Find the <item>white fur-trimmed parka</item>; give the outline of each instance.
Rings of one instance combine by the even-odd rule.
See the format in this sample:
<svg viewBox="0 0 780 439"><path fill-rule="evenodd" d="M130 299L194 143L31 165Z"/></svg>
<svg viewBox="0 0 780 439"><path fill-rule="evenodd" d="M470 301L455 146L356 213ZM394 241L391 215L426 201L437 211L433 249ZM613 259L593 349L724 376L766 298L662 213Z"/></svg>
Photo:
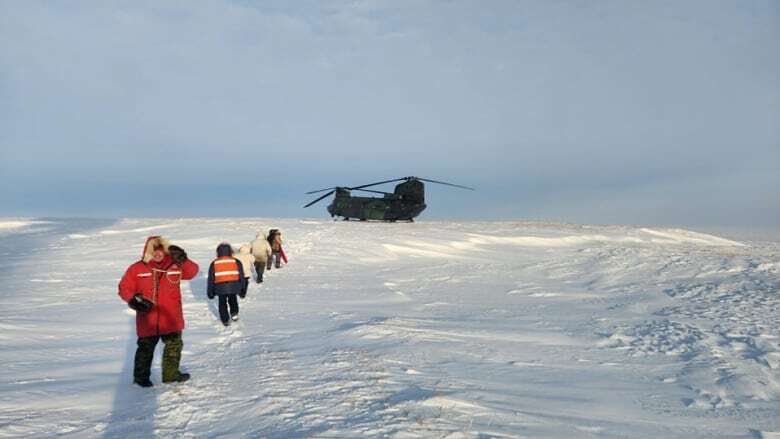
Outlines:
<svg viewBox="0 0 780 439"><path fill-rule="evenodd" d="M243 266L244 276L248 278L252 276L252 268L255 262L255 257L250 252L250 245L242 245L239 250L238 254L234 254L234 258L240 260Z"/></svg>
<svg viewBox="0 0 780 439"><path fill-rule="evenodd" d="M254 257L256 262L261 262L264 264L266 263L272 252L271 248L268 242L266 233L262 232L258 232L254 241L252 241L251 246L250 252Z"/></svg>

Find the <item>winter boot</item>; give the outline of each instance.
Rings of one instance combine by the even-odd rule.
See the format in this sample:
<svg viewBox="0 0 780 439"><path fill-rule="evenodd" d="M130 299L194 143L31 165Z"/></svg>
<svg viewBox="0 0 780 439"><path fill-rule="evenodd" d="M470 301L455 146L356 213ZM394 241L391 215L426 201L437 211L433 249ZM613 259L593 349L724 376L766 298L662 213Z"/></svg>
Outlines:
<svg viewBox="0 0 780 439"><path fill-rule="evenodd" d="M153 383L147 377L146 379L140 378L136 378L133 383L143 388L146 388L153 387Z"/></svg>
<svg viewBox="0 0 780 439"><path fill-rule="evenodd" d="M164 383L169 383L184 382L188 381L191 377L190 373L185 373L179 372L177 376L169 380L164 380Z"/></svg>
<svg viewBox="0 0 780 439"><path fill-rule="evenodd" d="M238 314L236 314L231 316L232 321L234 321L234 322L239 320L239 318Z"/></svg>

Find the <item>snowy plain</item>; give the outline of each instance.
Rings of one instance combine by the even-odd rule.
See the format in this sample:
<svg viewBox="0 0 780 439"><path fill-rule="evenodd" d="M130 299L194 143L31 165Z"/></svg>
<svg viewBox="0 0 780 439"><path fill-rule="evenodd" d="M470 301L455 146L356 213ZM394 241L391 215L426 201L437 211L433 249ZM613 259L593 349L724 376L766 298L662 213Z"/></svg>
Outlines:
<svg viewBox="0 0 780 439"><path fill-rule="evenodd" d="M687 230L517 222L421 222L392 224L283 219L204 219L46 220L2 219L0 229L0 437L399 437L509 437L780 438L780 244L771 240L739 241ZM156 352L151 390L131 386L135 336L133 315L115 293L125 268L139 258L145 238L157 233L183 247L202 268L196 279L181 284L186 322L182 368L194 376L188 384L160 385L160 346ZM241 306L241 320L228 329L220 325L214 303L205 297L205 274L217 243L244 244L271 226L283 229L290 264L267 274L264 285L253 285Z"/></svg>

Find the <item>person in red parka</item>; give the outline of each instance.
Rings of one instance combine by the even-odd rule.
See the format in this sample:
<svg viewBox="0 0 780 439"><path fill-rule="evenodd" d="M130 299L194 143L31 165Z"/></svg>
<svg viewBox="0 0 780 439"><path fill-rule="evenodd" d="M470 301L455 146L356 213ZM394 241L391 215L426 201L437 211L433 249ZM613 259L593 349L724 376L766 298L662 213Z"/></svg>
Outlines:
<svg viewBox="0 0 780 439"><path fill-rule="evenodd" d="M144 387L150 387L154 384L150 380L151 366L155 347L161 337L165 345L162 366L162 379L164 383L188 381L190 375L179 370L181 355L183 344L181 335L185 325L183 316L180 281L193 279L199 271L198 265L188 258L183 249L170 244L167 240L159 236L151 236L146 241L141 260L129 266L119 284L119 296L136 312L137 348L135 356L134 383Z"/></svg>

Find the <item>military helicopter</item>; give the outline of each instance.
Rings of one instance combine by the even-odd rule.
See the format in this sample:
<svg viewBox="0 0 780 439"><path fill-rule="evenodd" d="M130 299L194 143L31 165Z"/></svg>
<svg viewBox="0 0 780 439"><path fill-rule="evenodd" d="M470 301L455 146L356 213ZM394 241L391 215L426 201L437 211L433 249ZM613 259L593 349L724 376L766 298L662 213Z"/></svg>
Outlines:
<svg viewBox="0 0 780 439"><path fill-rule="evenodd" d="M363 221L370 220L378 220L390 222L403 221L411 221L426 208L424 197L424 182L440 184L470 190L475 190L469 187L418 177L410 176L351 187L334 187L305 192L311 194L330 191L302 207L306 208L335 193L335 197L327 209L332 217L341 217L345 220L356 219ZM368 189L365 188L398 181L402 182L396 185L392 193ZM350 191L359 191L382 194L382 198L374 197L352 196Z"/></svg>

